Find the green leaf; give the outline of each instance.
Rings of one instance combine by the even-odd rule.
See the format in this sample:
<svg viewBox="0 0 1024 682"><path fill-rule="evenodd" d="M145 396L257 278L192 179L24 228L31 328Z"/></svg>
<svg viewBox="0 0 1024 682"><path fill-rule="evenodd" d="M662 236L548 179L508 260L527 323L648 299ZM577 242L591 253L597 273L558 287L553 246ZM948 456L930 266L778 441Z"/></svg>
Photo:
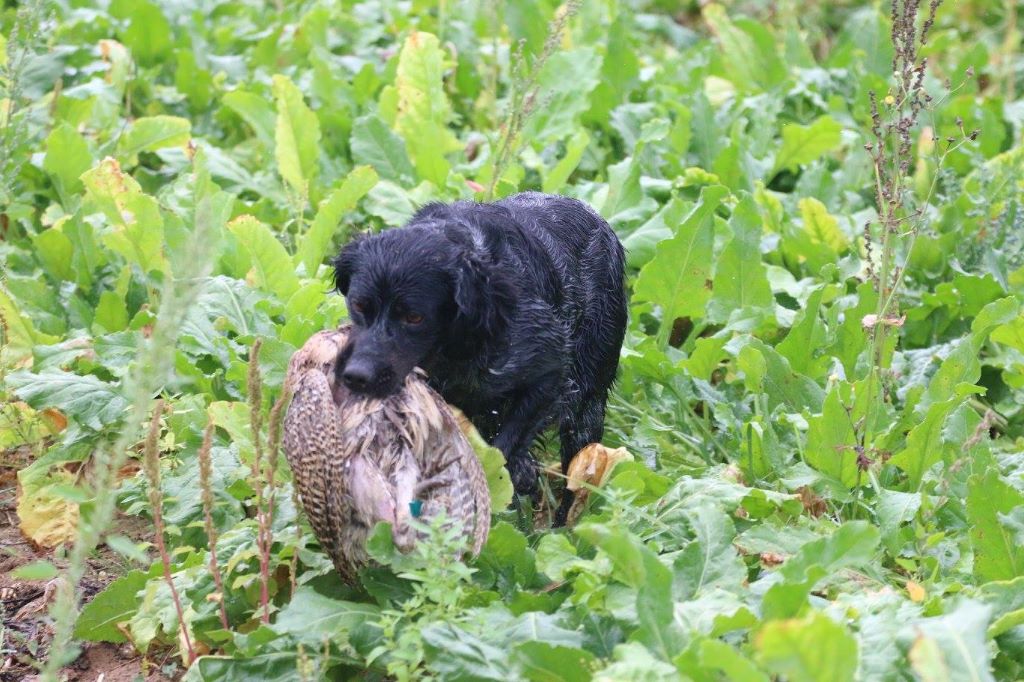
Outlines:
<svg viewBox="0 0 1024 682"><path fill-rule="evenodd" d="M760 248L762 225L758 209L752 197L747 194L736 207L729 222L733 236L719 257L713 281L712 295L707 309L708 319L713 322L724 322L728 320L732 312L750 308L759 311L768 316L772 316L774 300L768 281L766 269L761 259Z"/></svg>
<svg viewBox="0 0 1024 682"><path fill-rule="evenodd" d="M592 676L590 670L597 658L591 653L582 649L549 644L543 641L529 641L518 645L512 650L511 658L519 667L522 678L535 682L587 682Z"/></svg>
<svg viewBox="0 0 1024 682"><path fill-rule="evenodd" d="M161 115L136 119L120 139L118 145L118 160L125 166L134 166L138 164L138 154L142 152L151 152L170 147L186 148L191 138L191 123L186 119L172 116Z"/></svg>
<svg viewBox="0 0 1024 682"><path fill-rule="evenodd" d="M999 514L1007 514L1024 503L1024 494L1004 481L995 468L990 468L984 473L971 476L968 483L967 516L970 523L968 532L974 552L974 574L979 581L1010 580L1024 574L1024 549L1017 541L1013 533L999 518Z"/></svg>
<svg viewBox="0 0 1024 682"><path fill-rule="evenodd" d="M820 318L819 313L825 286L817 286L810 295L804 307L797 316L789 333L776 347L777 351L788 360L793 371L819 380L826 371L827 355L816 359L814 350L825 347L826 329Z"/></svg>
<svg viewBox="0 0 1024 682"><path fill-rule="evenodd" d="M990 670L991 657L988 648L986 631L992 612L991 607L967 600L960 603L956 610L944 615L917 621L913 626L918 635L910 649L908 657L913 670L926 682L987 682L996 680Z"/></svg>
<svg viewBox="0 0 1024 682"><path fill-rule="evenodd" d="M421 631L423 644L429 656L428 667L444 679L456 681L487 680L502 682L515 678L511 665L503 649L487 643L453 624L438 622L428 626Z"/></svg>
<svg viewBox="0 0 1024 682"><path fill-rule="evenodd" d="M786 70L780 59L772 38L763 27L760 31L748 24L740 25L731 21L722 5L710 3L702 7L702 14L719 44L722 55L722 62L728 76L736 86L742 89L756 91L770 88L785 80Z"/></svg>
<svg viewBox="0 0 1024 682"><path fill-rule="evenodd" d="M43 162L43 168L54 178L61 196L65 199L80 194L83 188L80 176L92 166L92 156L85 138L66 122L61 121L52 130L46 141L46 155Z"/></svg>
<svg viewBox="0 0 1024 682"><path fill-rule="evenodd" d="M857 669L858 657L857 642L847 629L819 611L811 611L804 618L769 622L758 633L755 640L755 647L759 663L775 674L783 675L788 682L819 682L826 679L832 682L853 681Z"/></svg>
<svg viewBox="0 0 1024 682"><path fill-rule="evenodd" d="M692 599L711 589L720 588L731 590L738 590L747 576L746 568L732 543L736 533L730 518L718 506L707 503L686 512L685 516L695 537L680 553L673 564L677 589L682 589L680 596L686 599Z"/></svg>
<svg viewBox="0 0 1024 682"><path fill-rule="evenodd" d="M250 256L252 264L255 283L258 287L275 295L280 301L284 302L299 289L300 285L293 263L284 247L266 225L250 215L244 215L236 218L228 224L228 228L239 240Z"/></svg>
<svg viewBox="0 0 1024 682"><path fill-rule="evenodd" d="M722 641L709 639L701 642L699 651L700 663L703 667L721 671L727 679L733 682L769 682L769 677L758 669L752 662L735 649Z"/></svg>
<svg viewBox="0 0 1024 682"><path fill-rule="evenodd" d="M274 141L274 134L276 122L274 110L264 97L240 89L236 89L225 94L222 99L223 103L245 121L253 130L266 149L271 150L275 148Z"/></svg>
<svg viewBox="0 0 1024 682"><path fill-rule="evenodd" d="M163 253L163 239L164 223L157 203L154 198L143 193L141 187L130 175L123 173L117 162L111 158L106 158L96 167L85 173L82 177L88 199L105 214L112 228L101 237L104 244L147 273L155 270L165 272L167 268Z"/></svg>
<svg viewBox="0 0 1024 682"><path fill-rule="evenodd" d="M350 142L353 162L372 166L381 178L405 184L411 184L415 177L415 172L409 160L404 141L392 131L379 116L368 115L359 118L354 122Z"/></svg>
<svg viewBox="0 0 1024 682"><path fill-rule="evenodd" d="M488 444L468 420L460 420L460 425L467 439L480 461L487 481L491 502L491 509L496 512L506 508L512 501L514 490L505 463L505 457L499 449Z"/></svg>
<svg viewBox="0 0 1024 682"><path fill-rule="evenodd" d="M916 424L907 436L905 448L893 456L889 462L906 472L910 486L914 491L920 488L924 475L936 463L944 460L944 452L948 447L942 437L942 431L947 417L964 401L959 398L952 398L945 401L932 404L928 409L923 419Z"/></svg>
<svg viewBox="0 0 1024 682"><path fill-rule="evenodd" d="M273 629L280 633L289 635L297 641L315 649L323 646L326 641L344 642L351 631L364 623L376 621L380 615L380 609L372 604L351 602L330 598L318 592L309 585L301 585L278 614L274 622Z"/></svg>
<svg viewBox="0 0 1024 682"><path fill-rule="evenodd" d="M113 291L102 291L93 320L95 327L99 329L98 333L123 331L129 324L129 314L123 298Z"/></svg>
<svg viewBox="0 0 1024 682"><path fill-rule="evenodd" d="M170 24L158 5L150 0L120 0L110 9L112 13L128 19L130 24L121 36L124 44L130 48L135 58L142 64L151 65L167 57L172 46L172 33Z"/></svg>
<svg viewBox="0 0 1024 682"><path fill-rule="evenodd" d="M11 577L17 580L36 581L52 579L58 575L58 570L52 563L42 560L37 560L20 566L9 573Z"/></svg>
<svg viewBox="0 0 1024 682"><path fill-rule="evenodd" d="M82 425L96 431L119 421L129 404L114 386L91 375L80 375L55 369L47 369L35 374L24 370L9 374L6 378L6 386L35 409L56 408Z"/></svg>
<svg viewBox="0 0 1024 682"><path fill-rule="evenodd" d="M723 186L703 187L698 202L681 224L673 238L660 242L655 249L655 257L642 268L634 286L634 302L651 302L662 308L662 321L659 331L659 341L662 346L667 344L673 321L678 318L703 318L705 306L710 297L712 250L714 235L714 213L729 191Z"/></svg>
<svg viewBox="0 0 1024 682"><path fill-rule="evenodd" d="M805 460L809 465L849 488L853 488L859 480L857 465L858 454L855 448L858 443L852 420L842 401L840 386L837 384L829 391L824 400L822 413L809 418Z"/></svg>
<svg viewBox="0 0 1024 682"><path fill-rule="evenodd" d="M17 303L5 288L0 284L0 310L5 324L4 339L7 351L12 351L15 358L30 356L34 345L47 345L56 343L59 338L38 331L30 318L21 311Z"/></svg>
<svg viewBox="0 0 1024 682"><path fill-rule="evenodd" d="M540 148L544 144L574 135L580 130L579 119L589 108L590 96L600 81L602 57L592 46L581 46L573 49L556 51L546 62L538 78L539 90L535 109L524 125L521 139Z"/></svg>
<svg viewBox="0 0 1024 682"><path fill-rule="evenodd" d="M406 40L399 55L395 84L398 97L398 109L395 128L403 138L418 175L440 188L446 185L449 168L445 155L459 145L447 126L452 111L444 90L445 55L436 36L425 32L413 32Z"/></svg>
<svg viewBox="0 0 1024 682"><path fill-rule="evenodd" d="M319 146L321 136L319 120L304 102L302 93L287 76L274 75L272 85L272 92L276 103L275 146L275 156L279 173L294 192L303 197L308 196L309 184L318 170Z"/></svg>
<svg viewBox="0 0 1024 682"><path fill-rule="evenodd" d="M542 191L546 193L556 193L560 191L572 173L578 166L586 149L592 140L586 130L580 129L567 141L565 153L550 170L543 173Z"/></svg>
<svg viewBox="0 0 1024 682"><path fill-rule="evenodd" d="M359 166L351 171L341 184L319 205L317 214L306 233L301 238L294 263L303 265L307 276L314 277L330 247L340 222L345 214L353 210L358 202L378 181L377 173L370 166Z"/></svg>
<svg viewBox="0 0 1024 682"><path fill-rule="evenodd" d="M811 125L807 126L791 123L782 128L782 146L776 156L772 175L786 169L795 170L800 166L816 160L825 154L837 148L841 143L841 125L827 114L815 120Z"/></svg>
<svg viewBox="0 0 1024 682"><path fill-rule="evenodd" d="M146 571L133 570L112 582L84 606L75 624L74 637L88 641L122 643L128 640L117 624L129 621L138 609L140 598L138 594L146 585L148 578Z"/></svg>

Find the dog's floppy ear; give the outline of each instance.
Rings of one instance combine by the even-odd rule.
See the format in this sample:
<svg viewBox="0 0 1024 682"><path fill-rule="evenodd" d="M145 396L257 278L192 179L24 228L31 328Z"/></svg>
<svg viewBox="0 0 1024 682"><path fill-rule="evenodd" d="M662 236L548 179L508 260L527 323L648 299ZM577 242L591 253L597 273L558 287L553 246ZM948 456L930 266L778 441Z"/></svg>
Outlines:
<svg viewBox="0 0 1024 682"><path fill-rule="evenodd" d="M464 228L445 228L446 237L457 245L458 250L452 269L456 315L457 326L473 334L474 340L492 339L504 333L514 312L515 290L513 281L494 261L486 249L475 243L472 234Z"/></svg>
<svg viewBox="0 0 1024 682"><path fill-rule="evenodd" d="M347 295L352 275L359 263L363 238L358 237L346 245L332 261L334 269L334 281L336 290L343 295Z"/></svg>

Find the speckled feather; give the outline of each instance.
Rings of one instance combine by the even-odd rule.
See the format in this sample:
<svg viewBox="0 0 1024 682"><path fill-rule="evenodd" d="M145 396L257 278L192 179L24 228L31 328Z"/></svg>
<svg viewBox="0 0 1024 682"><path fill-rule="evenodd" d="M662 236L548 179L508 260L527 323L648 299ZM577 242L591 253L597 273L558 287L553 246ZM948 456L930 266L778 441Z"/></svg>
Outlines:
<svg viewBox="0 0 1024 682"><path fill-rule="evenodd" d="M285 383L293 397L284 423L284 445L302 503L321 544L345 579L353 580L356 570L368 561L364 543L376 522L390 521L396 546L408 552L417 538L409 526L411 501L422 499L421 518L427 522L443 510L448 518L461 523L476 555L480 551L489 531L490 503L486 479L477 458L444 400L428 386L420 372L409 373L402 391L381 400L353 394L335 379L335 363L349 332L344 328L316 333L291 359Z"/></svg>

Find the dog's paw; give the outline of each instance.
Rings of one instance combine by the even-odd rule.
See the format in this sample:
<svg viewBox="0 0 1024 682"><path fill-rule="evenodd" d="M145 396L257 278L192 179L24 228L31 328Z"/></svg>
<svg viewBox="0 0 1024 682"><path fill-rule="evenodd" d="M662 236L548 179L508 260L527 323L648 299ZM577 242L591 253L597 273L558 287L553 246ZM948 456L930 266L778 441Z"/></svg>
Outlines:
<svg viewBox="0 0 1024 682"><path fill-rule="evenodd" d="M537 492L538 488L538 466L536 462L532 457L526 456L512 457L508 462L508 467L512 484L517 495L533 497Z"/></svg>

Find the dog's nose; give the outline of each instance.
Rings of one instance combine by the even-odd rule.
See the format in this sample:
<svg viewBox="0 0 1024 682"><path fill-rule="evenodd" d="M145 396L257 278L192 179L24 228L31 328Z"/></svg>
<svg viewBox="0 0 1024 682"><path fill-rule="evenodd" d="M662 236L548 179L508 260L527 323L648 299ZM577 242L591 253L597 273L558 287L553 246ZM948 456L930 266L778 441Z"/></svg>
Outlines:
<svg viewBox="0 0 1024 682"><path fill-rule="evenodd" d="M345 384L351 389L357 391L365 390L373 381L374 375L373 370L368 363L354 361L350 361L346 366L342 374L342 378Z"/></svg>

